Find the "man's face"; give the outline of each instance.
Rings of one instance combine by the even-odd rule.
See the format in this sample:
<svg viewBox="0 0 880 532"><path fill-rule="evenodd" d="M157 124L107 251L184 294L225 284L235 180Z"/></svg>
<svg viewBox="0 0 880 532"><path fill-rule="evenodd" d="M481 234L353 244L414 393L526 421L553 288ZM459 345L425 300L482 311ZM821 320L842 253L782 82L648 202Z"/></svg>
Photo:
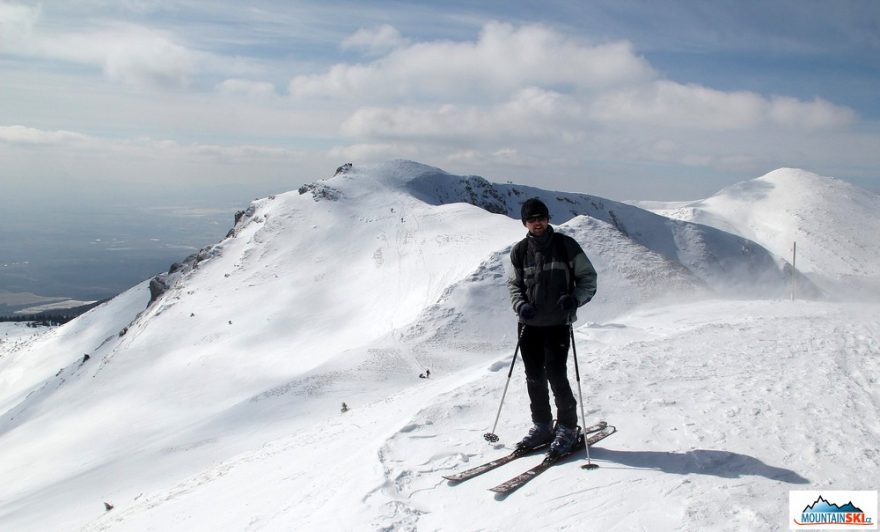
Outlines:
<svg viewBox="0 0 880 532"><path fill-rule="evenodd" d="M528 230L531 235L539 237L543 235L546 231L548 226L548 217L544 216L534 216L527 219L525 224Z"/></svg>

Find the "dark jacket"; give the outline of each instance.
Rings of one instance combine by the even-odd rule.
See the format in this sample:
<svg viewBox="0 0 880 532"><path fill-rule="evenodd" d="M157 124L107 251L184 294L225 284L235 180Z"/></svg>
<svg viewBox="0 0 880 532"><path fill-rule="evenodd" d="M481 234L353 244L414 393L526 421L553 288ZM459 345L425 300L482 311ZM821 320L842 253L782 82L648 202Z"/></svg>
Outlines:
<svg viewBox="0 0 880 532"><path fill-rule="evenodd" d="M537 312L532 320L519 320L528 325L541 326L561 325L574 322L576 318L576 311L567 312L558 307L558 301L562 295L569 294L575 297L579 307L591 300L597 290L597 274L593 266L580 246L574 239L566 235L554 232L552 227L548 226L547 232L540 238L529 235L512 248L510 257L513 267L508 282L512 305L515 312L519 313L520 308L526 303L533 305Z"/></svg>

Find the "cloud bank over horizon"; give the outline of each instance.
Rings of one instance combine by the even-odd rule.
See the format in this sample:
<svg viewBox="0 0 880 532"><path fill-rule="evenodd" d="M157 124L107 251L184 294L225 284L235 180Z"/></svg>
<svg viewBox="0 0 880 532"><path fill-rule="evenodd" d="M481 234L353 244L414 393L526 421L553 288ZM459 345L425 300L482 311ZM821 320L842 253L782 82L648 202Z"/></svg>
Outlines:
<svg viewBox="0 0 880 532"><path fill-rule="evenodd" d="M463 173L627 199L690 199L785 165L852 180L867 189L880 190L880 129L872 111L843 103L834 92L803 95L730 88L729 81L674 79L639 43L637 30L631 38L596 37L553 22L504 21L499 17L473 16L446 37L420 32L423 11L390 20L354 27L326 27L322 34L301 30L308 15L325 21L317 6L309 14L269 2L249 9L221 2L218 15L209 19L196 5L177 1L164 9L146 3L116 8L11 2L0 4L0 60L5 74L0 96L0 156L9 162L6 182L20 184L52 178L86 185L94 179L125 184L127 179L173 185L183 180L221 185L227 180L252 181L270 187L324 176L337 162L408 158ZM295 36L286 41L280 34L286 27Z"/></svg>

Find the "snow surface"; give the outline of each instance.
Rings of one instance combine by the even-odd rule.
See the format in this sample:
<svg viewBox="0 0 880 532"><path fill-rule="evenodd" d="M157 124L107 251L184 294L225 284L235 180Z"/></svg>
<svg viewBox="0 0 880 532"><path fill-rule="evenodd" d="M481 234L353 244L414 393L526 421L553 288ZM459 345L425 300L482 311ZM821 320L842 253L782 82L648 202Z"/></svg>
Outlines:
<svg viewBox="0 0 880 532"><path fill-rule="evenodd" d="M783 260L792 262L795 241L797 245L796 267L806 273L830 296L849 298L860 296L876 300L880 295L880 263L876 260L880 246L880 216L880 195L859 188L844 181L797 169L782 168L752 180L737 183L704 200L664 205L656 202L643 202L638 204L671 218L709 225L744 237L757 242Z"/></svg>
<svg viewBox="0 0 880 532"><path fill-rule="evenodd" d="M601 198L491 183L404 161L369 167L359 165L292 192L258 200L242 215L229 238L202 251L201 259L165 277L171 288L151 305L147 281L65 325L22 341L0 343L0 479L0 518L1 530L635 530L757 530L786 528L789 489L876 489L880 458L880 387L880 304L762 299L736 292L727 276L751 274L766 296L784 294L785 277L762 246L705 226L672 220ZM541 460L535 455L455 486L441 477L506 453L530 426L521 363L515 369L497 432L502 441L490 445L480 436L492 427L515 343L515 322L504 285L509 247L524 235L515 205L533 193L548 199L558 229L579 240L599 271L599 292L593 302L579 310L576 340L588 424L604 418L620 430L592 451L600 470L584 472L581 455L553 468L504 500L486 490Z"/></svg>

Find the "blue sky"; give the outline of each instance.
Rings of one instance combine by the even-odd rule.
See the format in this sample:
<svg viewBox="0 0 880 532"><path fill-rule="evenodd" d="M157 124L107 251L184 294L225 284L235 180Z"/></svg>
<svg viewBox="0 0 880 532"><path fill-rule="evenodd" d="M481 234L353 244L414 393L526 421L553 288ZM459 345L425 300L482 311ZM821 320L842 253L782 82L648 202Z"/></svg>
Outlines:
<svg viewBox="0 0 880 532"><path fill-rule="evenodd" d="M76 0L32 2L0 1L0 183L4 208L22 207L38 188L46 201L73 202L88 207L110 201L215 204L288 190L332 173L338 164L405 158L462 173L619 199L697 199L725 186L787 165L845 179L876 192L880 186L880 1L725 1L357 2Z"/></svg>

